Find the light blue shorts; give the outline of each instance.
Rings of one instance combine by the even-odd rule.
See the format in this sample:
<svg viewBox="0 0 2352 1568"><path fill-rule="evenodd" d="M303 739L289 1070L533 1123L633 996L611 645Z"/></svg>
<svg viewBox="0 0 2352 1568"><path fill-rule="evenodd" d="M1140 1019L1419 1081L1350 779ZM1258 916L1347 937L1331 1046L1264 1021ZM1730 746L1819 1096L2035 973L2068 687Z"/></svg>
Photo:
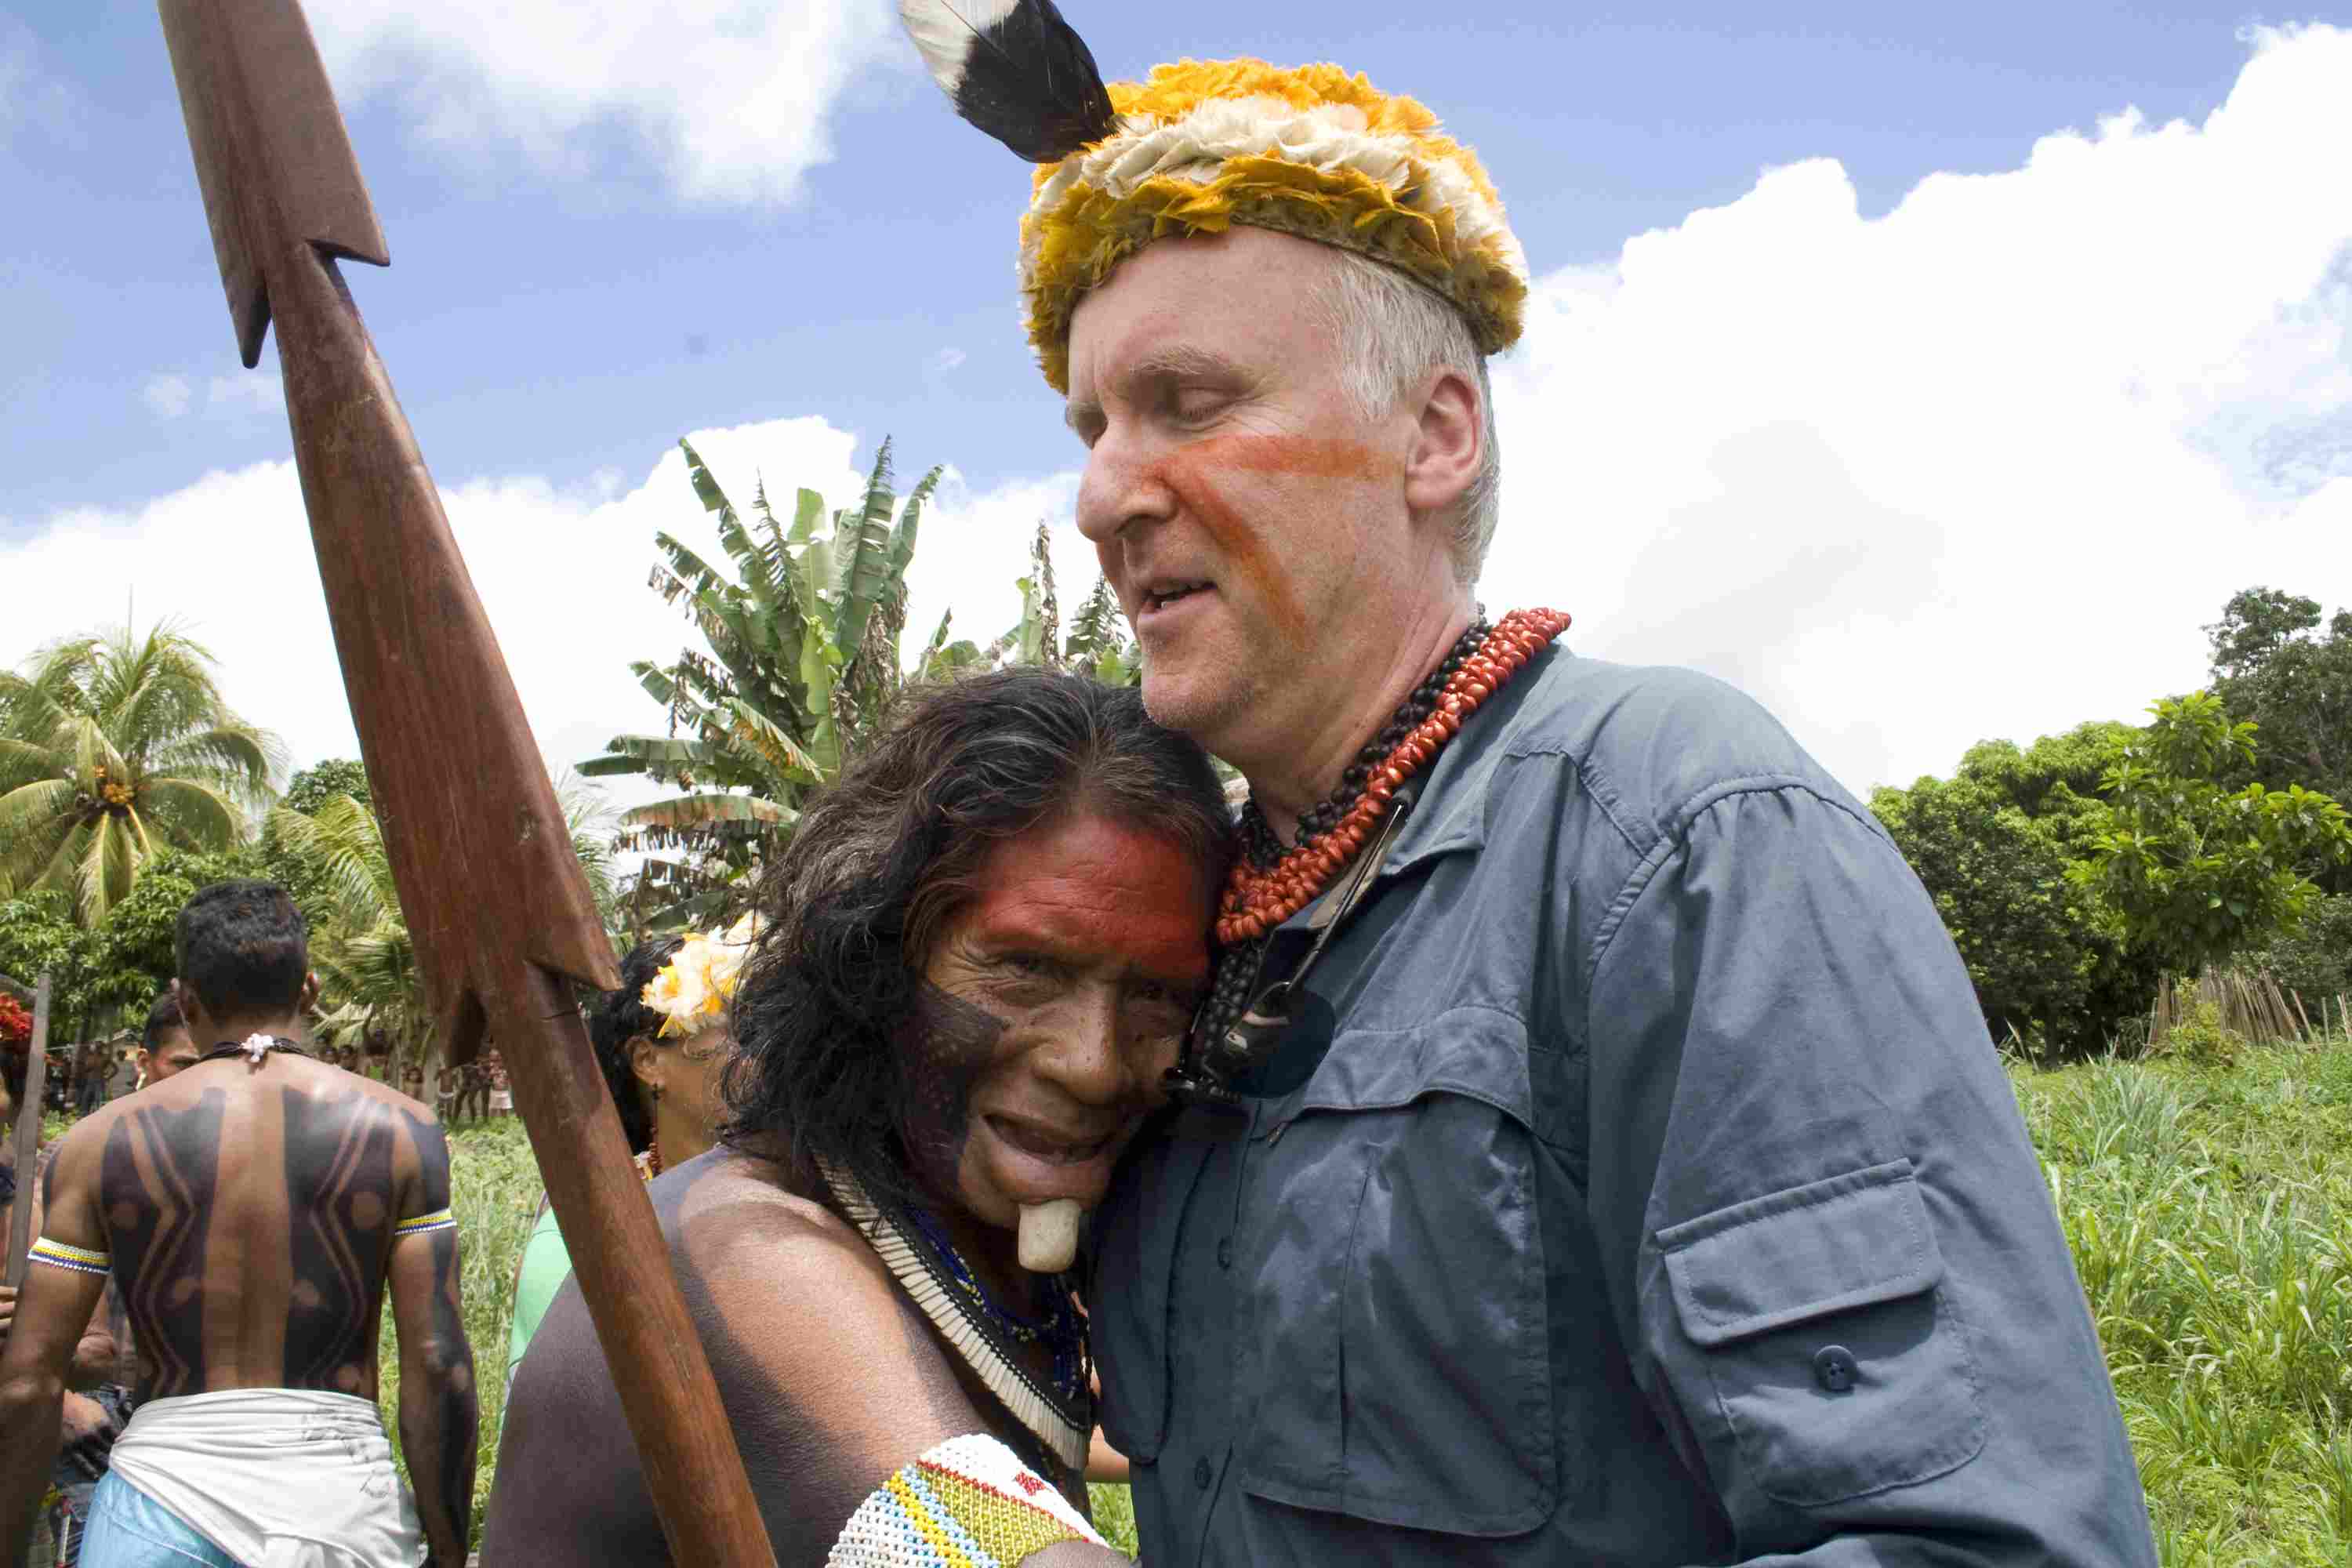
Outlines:
<svg viewBox="0 0 2352 1568"><path fill-rule="evenodd" d="M109 1473L97 1486L80 1549L79 1568L242 1568L210 1541L116 1474Z"/></svg>

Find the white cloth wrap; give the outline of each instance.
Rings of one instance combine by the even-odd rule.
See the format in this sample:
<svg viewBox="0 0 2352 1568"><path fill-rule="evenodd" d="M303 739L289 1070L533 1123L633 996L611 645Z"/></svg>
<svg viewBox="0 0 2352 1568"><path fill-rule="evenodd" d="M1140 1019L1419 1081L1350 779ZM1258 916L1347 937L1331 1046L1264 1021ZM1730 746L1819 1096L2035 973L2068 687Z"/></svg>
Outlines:
<svg viewBox="0 0 2352 1568"><path fill-rule="evenodd" d="M112 1471L249 1568L417 1568L429 1551L413 1499L399 1479L376 1405L365 1399L323 1391L254 1387L160 1399L141 1405L111 1451Z"/></svg>

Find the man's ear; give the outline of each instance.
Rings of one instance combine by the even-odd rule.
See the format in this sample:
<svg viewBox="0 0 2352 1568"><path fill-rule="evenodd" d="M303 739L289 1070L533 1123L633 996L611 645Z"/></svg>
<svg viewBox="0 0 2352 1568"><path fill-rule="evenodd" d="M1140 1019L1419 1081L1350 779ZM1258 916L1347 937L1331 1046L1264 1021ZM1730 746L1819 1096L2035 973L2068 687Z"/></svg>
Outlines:
<svg viewBox="0 0 2352 1568"><path fill-rule="evenodd" d="M314 1006L320 990L320 984L315 971L307 971L302 989L299 997L296 1010L298 1014L307 1014Z"/></svg>
<svg viewBox="0 0 2352 1568"><path fill-rule="evenodd" d="M175 977L172 983L173 991L184 1025L193 1039L199 1037L206 1026L203 1008L193 989L184 980Z"/></svg>
<svg viewBox="0 0 2352 1568"><path fill-rule="evenodd" d="M1473 378L1457 370L1446 369L1434 373L1423 396L1404 471L1406 504L1418 515L1449 515L1475 482L1482 457L1483 422L1479 391Z"/></svg>

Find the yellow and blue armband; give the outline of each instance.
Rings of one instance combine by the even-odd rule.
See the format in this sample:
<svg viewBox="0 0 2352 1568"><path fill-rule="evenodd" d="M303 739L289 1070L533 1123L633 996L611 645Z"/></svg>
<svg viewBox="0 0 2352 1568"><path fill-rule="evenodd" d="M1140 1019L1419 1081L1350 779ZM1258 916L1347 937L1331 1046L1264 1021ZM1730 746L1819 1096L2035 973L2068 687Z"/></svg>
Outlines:
<svg viewBox="0 0 2352 1568"><path fill-rule="evenodd" d="M28 1251L29 1261L69 1271L105 1278L110 1273L110 1258L108 1253L79 1247L41 1237L35 1241Z"/></svg>
<svg viewBox="0 0 2352 1568"><path fill-rule="evenodd" d="M451 1210L445 1208L438 1211L401 1220L396 1223L394 1232L395 1239L457 1227Z"/></svg>
<svg viewBox="0 0 2352 1568"><path fill-rule="evenodd" d="M974 1433L941 1443L888 1478L854 1513L826 1559L830 1568L1009 1568L1045 1547L1067 1540L1106 1544L1057 1489L1028 1468L999 1439Z"/></svg>

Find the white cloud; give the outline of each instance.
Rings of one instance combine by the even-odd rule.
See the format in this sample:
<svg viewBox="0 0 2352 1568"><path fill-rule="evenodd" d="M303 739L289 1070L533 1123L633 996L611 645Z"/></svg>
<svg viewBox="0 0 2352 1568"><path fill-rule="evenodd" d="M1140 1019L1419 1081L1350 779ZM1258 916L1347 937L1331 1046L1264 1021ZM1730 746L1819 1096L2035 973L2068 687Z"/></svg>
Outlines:
<svg viewBox="0 0 2352 1568"><path fill-rule="evenodd" d="M2234 589L2260 582L2352 604L2352 191L2337 163L2352 138L2352 32L2263 33L2234 92L2202 125L2148 126L2130 115L2041 142L2021 170L1929 179L1885 218L1864 222L1840 167L1823 161L1769 172L1743 199L1629 242L1615 264L1544 278L1523 348L1497 367L1506 461L1505 521L1481 589L1492 607L1547 602L1576 612L1575 646L1600 657L1702 666L1755 692L1851 786L1944 772L1979 738L2050 733L2090 717L2133 718L2148 700L2203 678L2202 624ZM710 540L674 448L632 473L473 479L444 495L541 746L560 763L593 755L612 733L661 723L625 663L675 651L688 628L642 586L655 529ZM219 474L135 509L1 524L0 582L135 584L140 616L184 614L220 656L232 700L286 736L299 762L355 752L290 463ZM976 493L951 473L927 514L910 584L910 647L953 605L956 634L986 642L1014 622L1027 538L1047 518L1066 610L1093 584L1094 556L1069 521L1076 476L1065 472ZM855 437L813 417L698 433L692 439L737 500L806 484L844 503L861 482ZM86 599L35 593L15 601L5 659L90 622Z"/></svg>
<svg viewBox="0 0 2352 1568"><path fill-rule="evenodd" d="M894 50L895 29L887 6L856 0L678 0L675 5L581 5L572 0L522 0L489 6L465 0L341 0L312 7L312 25L347 106L377 93L394 95L421 142L456 154L515 153L544 171L578 177L618 140L659 169L677 195L692 202L753 205L790 203L806 172L833 155L826 121L851 78L864 64Z"/></svg>
<svg viewBox="0 0 2352 1568"><path fill-rule="evenodd" d="M205 386L201 405L206 417L241 430L283 426L285 406L282 380L274 363L258 370L209 378ZM141 386L140 399L157 419L167 422L184 416L198 405L195 385L186 374L167 372L151 374Z"/></svg>
<svg viewBox="0 0 2352 1568"><path fill-rule="evenodd" d="M186 377L172 374L158 374L149 377L142 388L141 398L158 419L168 421L177 419L186 412L192 401L192 388Z"/></svg>
<svg viewBox="0 0 2352 1568"><path fill-rule="evenodd" d="M929 363L929 369L935 375L943 374L952 372L965 363L968 354L961 348L950 346L940 349Z"/></svg>
<svg viewBox="0 0 2352 1568"><path fill-rule="evenodd" d="M694 639L690 626L645 586L657 529L717 559L716 531L687 480L682 452L648 447L649 467L632 488L608 470L567 486L529 475L467 481L444 489L443 502L542 751L555 768L597 754L614 733L659 731L665 720L625 668L632 658L667 658ZM134 596L139 625L176 617L217 658L226 695L244 715L284 736L297 765L358 752L292 463L280 460L218 473L130 511L71 510L34 528L1 525L0 582L107 581ZM951 476L925 518L913 591L911 648L953 600L959 634L987 641L1017 620L1024 544L1038 515L1067 516L1070 486L1055 480L976 496ZM760 480L788 512L792 491L805 485L844 506L863 486L854 436L814 417L698 432L689 437L733 500L747 510ZM69 594L19 595L0 658L11 666L47 641L89 629L115 614ZM1066 528L1056 548L1057 567L1085 587L1092 584L1092 551ZM615 779L612 794L622 806L650 797L647 789Z"/></svg>
<svg viewBox="0 0 2352 1568"><path fill-rule="evenodd" d="M208 411L235 419L247 419L263 415L282 420L285 411L282 378L274 366L267 364L262 368L233 375L212 376L207 385L206 405Z"/></svg>
<svg viewBox="0 0 2352 1568"><path fill-rule="evenodd" d="M1702 666L1755 693L1853 788L1946 772L1977 739L2050 733L2090 718L2137 718L2149 700L2204 679L2203 625L2235 589L2259 582L2352 603L2352 189L2340 163L2352 133L2352 32L2262 31L2233 93L2203 124L2150 125L2131 112L2038 142L2023 168L1994 175L1930 177L1885 218L1862 220L1843 170L1826 159L1767 172L1741 200L1629 241L1615 264L1542 279L1522 349L1496 366L1505 462L1504 521L1481 587L1490 605L1548 602L1576 612L1575 646L1598 657Z"/></svg>

